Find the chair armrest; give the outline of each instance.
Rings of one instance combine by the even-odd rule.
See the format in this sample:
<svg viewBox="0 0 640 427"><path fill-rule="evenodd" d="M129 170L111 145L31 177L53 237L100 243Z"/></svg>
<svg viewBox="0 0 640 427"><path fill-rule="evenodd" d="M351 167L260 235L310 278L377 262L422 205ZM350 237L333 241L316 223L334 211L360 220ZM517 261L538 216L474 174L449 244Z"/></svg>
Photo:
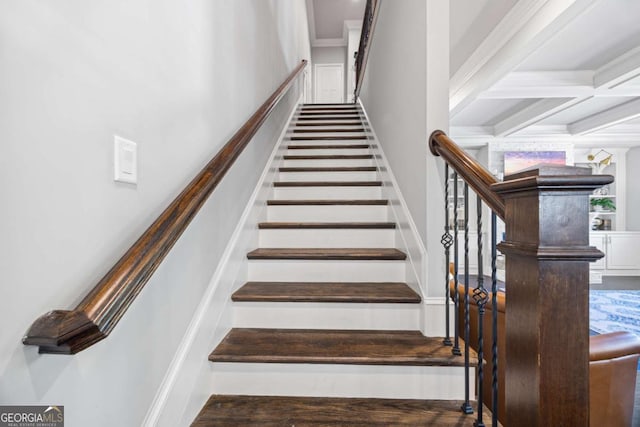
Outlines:
<svg viewBox="0 0 640 427"><path fill-rule="evenodd" d="M596 361L616 358L634 354L640 354L640 338L628 332L614 332L612 333L604 334L590 337L590 344L589 349L590 357L590 361Z"/></svg>

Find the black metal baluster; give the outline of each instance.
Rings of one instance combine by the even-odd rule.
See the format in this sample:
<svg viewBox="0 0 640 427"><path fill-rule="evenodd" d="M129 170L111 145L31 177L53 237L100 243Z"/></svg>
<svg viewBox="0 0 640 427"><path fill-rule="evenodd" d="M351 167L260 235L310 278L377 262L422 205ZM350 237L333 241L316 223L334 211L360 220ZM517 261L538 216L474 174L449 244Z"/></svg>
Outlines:
<svg viewBox="0 0 640 427"><path fill-rule="evenodd" d="M473 297L478 309L478 366L477 371L478 375L477 392L477 419L473 426L480 427L485 427L483 420L483 400L484 378L484 370L483 366L484 354L483 348L484 344L484 322L485 306L488 300L488 295L484 286L483 265L483 241L482 234L483 230L482 213L482 201L480 197L476 196L477 202L477 224L478 268L477 285L474 290Z"/></svg>
<svg viewBox="0 0 640 427"><path fill-rule="evenodd" d="M497 342L498 338L498 309L497 296L498 292L497 281L497 218L496 213L492 211L491 218L491 255L492 285L491 289L492 295L492 334L493 338L492 345L492 362L493 366L492 373L492 427L498 427L498 346Z"/></svg>
<svg viewBox="0 0 640 427"><path fill-rule="evenodd" d="M451 346L452 342L450 336L450 326L449 287L449 282L450 274L449 270L450 258L450 248L453 243L453 239L449 231L449 167L447 163L445 163L445 224L444 229L445 231L441 239L441 242L445 249L446 274L445 275L445 336L442 343L446 346Z"/></svg>
<svg viewBox="0 0 640 427"><path fill-rule="evenodd" d="M465 181L464 188L464 272L464 328L465 351L464 355L465 383L465 400L461 407L462 412L466 414L473 414L473 409L470 403L469 389L470 381L470 360L469 356L470 348L469 342L470 330L469 297L469 202L469 186Z"/></svg>
<svg viewBox="0 0 640 427"><path fill-rule="evenodd" d="M458 243L458 175L456 171L453 176L454 186L454 234L453 238L454 252L454 271L453 278L455 290L453 294L454 306L454 341L451 354L459 356L462 354L459 345L459 303L458 282L459 263L458 256L459 252ZM449 267L447 267L447 271L449 271Z"/></svg>

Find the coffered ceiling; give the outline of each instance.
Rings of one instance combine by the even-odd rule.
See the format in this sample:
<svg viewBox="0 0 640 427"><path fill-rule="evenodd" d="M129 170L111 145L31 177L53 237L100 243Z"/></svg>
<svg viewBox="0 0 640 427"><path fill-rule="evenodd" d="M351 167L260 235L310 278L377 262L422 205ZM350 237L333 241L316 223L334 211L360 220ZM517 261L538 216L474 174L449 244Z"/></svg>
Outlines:
<svg viewBox="0 0 640 427"><path fill-rule="evenodd" d="M484 9L491 0L451 0L451 81L450 92L451 134L458 140L472 142L495 140L517 140L522 138L544 140L565 140L585 145L615 144L619 146L640 145L640 17L640 0L496 0L491 14ZM461 23L456 16L465 16Z"/></svg>

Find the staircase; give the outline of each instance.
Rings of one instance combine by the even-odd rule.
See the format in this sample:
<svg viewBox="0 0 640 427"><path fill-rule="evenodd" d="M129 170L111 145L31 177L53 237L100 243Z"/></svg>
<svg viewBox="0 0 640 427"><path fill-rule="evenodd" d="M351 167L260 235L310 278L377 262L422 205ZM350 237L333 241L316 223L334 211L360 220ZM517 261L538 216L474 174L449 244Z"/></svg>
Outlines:
<svg viewBox="0 0 640 427"><path fill-rule="evenodd" d="M209 356L214 374L213 393L192 425L197 426L241 426L370 425L451 426L473 425L474 415L463 415L459 409L464 395L464 360L442 345L442 338L426 337L419 331L423 313L419 291L406 284L407 254L395 247L400 235L383 192L390 182L380 160L381 153L360 108L352 104L326 105L301 105L293 119L274 166L278 167L279 177L273 184L273 198L267 201L267 220L259 224L259 247L248 253L250 280L233 294L234 326ZM472 354L472 366L478 363Z"/></svg>

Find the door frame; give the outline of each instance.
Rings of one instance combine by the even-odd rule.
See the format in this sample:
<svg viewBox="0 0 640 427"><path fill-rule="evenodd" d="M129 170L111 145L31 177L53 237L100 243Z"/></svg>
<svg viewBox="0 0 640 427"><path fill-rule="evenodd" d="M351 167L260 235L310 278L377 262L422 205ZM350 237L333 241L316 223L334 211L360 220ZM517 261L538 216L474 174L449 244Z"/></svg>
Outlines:
<svg viewBox="0 0 640 427"><path fill-rule="evenodd" d="M317 102L318 96L318 86L317 82L318 70L320 68L333 67L331 68L339 67L340 71L342 86L341 95L341 99L339 103L344 103L345 93L345 87L344 64L342 63L319 63L314 65L314 77L313 81L314 91L314 102Z"/></svg>

